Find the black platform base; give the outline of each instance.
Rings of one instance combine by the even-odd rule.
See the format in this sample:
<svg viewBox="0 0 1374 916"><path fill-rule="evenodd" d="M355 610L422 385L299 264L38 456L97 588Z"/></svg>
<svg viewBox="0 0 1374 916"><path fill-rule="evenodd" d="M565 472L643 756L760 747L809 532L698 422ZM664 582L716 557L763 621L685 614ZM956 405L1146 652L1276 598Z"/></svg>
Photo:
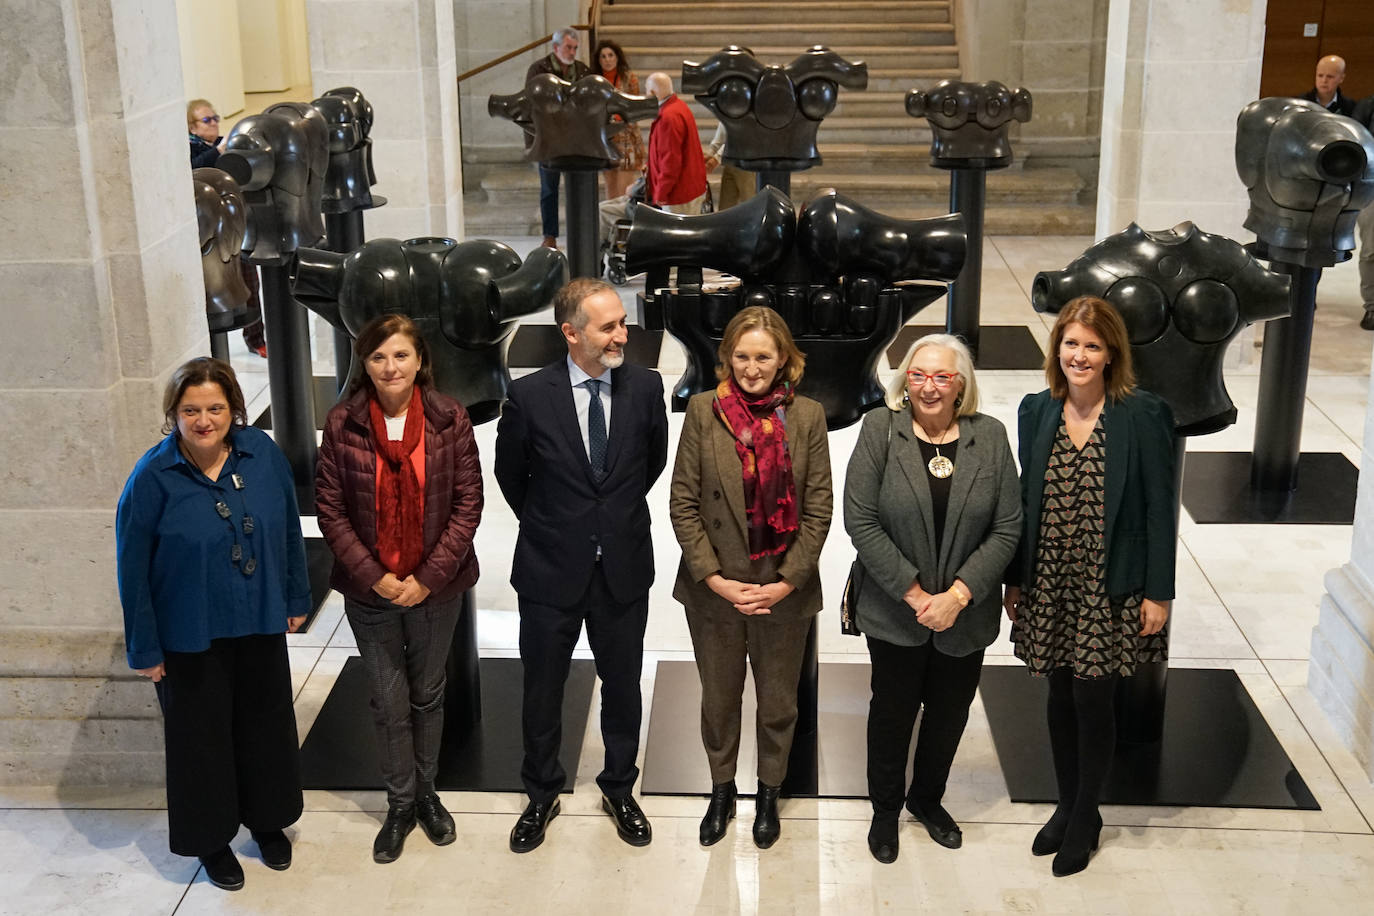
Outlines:
<svg viewBox="0 0 1374 916"><path fill-rule="evenodd" d="M866 798L866 728L869 694L869 667L865 664L823 664L819 666L818 726L816 735L795 740L789 771L782 790L786 797ZM642 794L708 796L712 782L700 735L700 683L695 662L661 661L657 666L641 783ZM742 794L751 795L757 783L754 688L751 676L746 679L736 781Z"/></svg>
<svg viewBox="0 0 1374 916"><path fill-rule="evenodd" d="M519 773L523 756L521 730L522 667L519 659L482 658L480 664L483 716L475 729L465 735L461 728L446 725L435 788L447 791L483 791L524 792ZM301 748L303 785L310 789L366 790L382 788L373 724L368 706L369 691L360 657L349 658ZM564 702L563 737L560 758L569 778L565 793L573 790L596 676L592 660L574 659L566 686Z"/></svg>
<svg viewBox="0 0 1374 916"><path fill-rule="evenodd" d="M1298 488L1290 493L1263 493L1250 489L1251 456L1249 452L1189 452L1184 462L1182 503L1195 523L1202 524L1302 524L1353 525L1358 469L1341 453L1302 453L1299 459Z"/></svg>
<svg viewBox="0 0 1374 916"><path fill-rule="evenodd" d="M1169 670L1163 741L1157 743L1119 746L1103 796L1103 803L1152 806L1196 806L1317 810L1321 809L1232 669L1176 669ZM1045 720L1047 680L1030 676L1021 665L985 665L979 690L1010 797L1013 802L1047 803L1056 801L1057 793Z"/></svg>
<svg viewBox="0 0 1374 916"><path fill-rule="evenodd" d="M982 326L979 333L980 343L975 363L978 369L1039 369L1043 367L1044 354L1031 331L1023 325L1007 326ZM903 327L887 352L889 367L895 368L915 339L928 334L945 332L944 325L908 325Z"/></svg>
<svg viewBox="0 0 1374 916"><path fill-rule="evenodd" d="M305 623L301 628L302 632L308 631L330 591L329 581L333 563L333 555L324 538L306 537L305 542L307 568L311 592L311 609Z"/></svg>
<svg viewBox="0 0 1374 916"><path fill-rule="evenodd" d="M323 429L327 413L337 403L339 390L337 380L333 377L313 376L313 390L315 418L317 431ZM272 430L271 408L270 403L252 424L256 427L263 430Z"/></svg>
<svg viewBox="0 0 1374 916"><path fill-rule="evenodd" d="M518 327L508 351L507 361L509 368L539 368L566 357L567 345L559 327L552 325L525 324ZM624 349L626 360L635 365L650 368L658 367L663 331L648 331L632 325L627 328L628 340Z"/></svg>

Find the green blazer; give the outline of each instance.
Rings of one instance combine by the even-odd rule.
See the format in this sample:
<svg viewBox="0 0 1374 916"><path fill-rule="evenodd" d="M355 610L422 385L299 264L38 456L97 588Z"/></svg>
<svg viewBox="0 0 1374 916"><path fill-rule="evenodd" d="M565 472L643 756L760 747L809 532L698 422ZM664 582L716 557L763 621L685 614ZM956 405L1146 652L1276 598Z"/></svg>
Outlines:
<svg viewBox="0 0 1374 916"><path fill-rule="evenodd" d="M1176 488L1174 421L1166 403L1151 393L1138 390L1117 401L1109 399L1103 409L1106 454L1105 495L1106 591L1115 598L1140 590L1145 598L1160 601L1173 599L1177 532L1175 520ZM1024 397L1019 410L1018 425L1024 524L1018 559L1008 571L1007 582L1013 585L1033 584L1045 474L1053 443L1062 419L1063 403L1045 391Z"/></svg>
<svg viewBox="0 0 1374 916"><path fill-rule="evenodd" d="M994 418L979 413L959 418L959 437L942 540L936 545L928 470L912 428L910 413L881 406L868 412L847 469L844 496L844 522L866 574L857 602L857 623L864 633L897 645L922 645L933 638L938 651L959 658L991 645L999 631L1001 612L1001 579L1016 549L1021 523L1021 502L1011 449L1004 426ZM920 623L902 597L917 578L929 593L946 591L958 577L967 585L973 598L949 629L936 634Z"/></svg>
<svg viewBox="0 0 1374 916"><path fill-rule="evenodd" d="M693 396L688 404L672 476L669 505L671 521L683 553L672 596L690 609L737 615L733 607L703 583L715 571L730 579L766 585L784 579L796 589L771 609L774 617L815 615L823 606L818 560L831 523L833 498L825 413L819 402L798 395L783 413L795 483L799 529L784 553L755 560L749 558L742 470L733 437L712 411L713 389Z"/></svg>

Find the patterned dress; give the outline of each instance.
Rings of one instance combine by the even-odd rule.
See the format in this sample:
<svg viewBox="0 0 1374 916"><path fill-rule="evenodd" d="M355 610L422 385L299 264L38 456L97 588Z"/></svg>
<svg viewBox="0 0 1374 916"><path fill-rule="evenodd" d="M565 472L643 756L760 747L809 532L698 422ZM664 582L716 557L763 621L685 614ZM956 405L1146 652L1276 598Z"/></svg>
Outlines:
<svg viewBox="0 0 1374 916"><path fill-rule="evenodd" d="M1139 636L1142 592L1109 599L1105 590L1105 433L1101 415L1083 449L1076 449L1062 420L1049 458L1044 483L1034 579L1013 629L1015 652L1033 674L1044 675L1059 667L1071 667L1077 677L1130 676L1138 663L1161 662L1167 659L1167 631L1147 637Z"/></svg>

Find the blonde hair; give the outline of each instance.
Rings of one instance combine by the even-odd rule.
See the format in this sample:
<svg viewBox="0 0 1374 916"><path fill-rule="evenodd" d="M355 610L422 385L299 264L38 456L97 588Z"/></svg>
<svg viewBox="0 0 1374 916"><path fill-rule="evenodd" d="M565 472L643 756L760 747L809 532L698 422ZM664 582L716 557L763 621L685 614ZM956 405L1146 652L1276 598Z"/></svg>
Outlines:
<svg viewBox="0 0 1374 916"><path fill-rule="evenodd" d="M902 410L906 408L907 388L907 372L919 350L931 347L939 347L950 351L954 354L956 370L962 382L962 388L956 408L956 416L968 416L977 412L979 405L978 391L972 356L966 344L956 336L942 333L927 334L916 340L908 350L900 364L900 370L890 379L885 391L885 402L891 410Z"/></svg>
<svg viewBox="0 0 1374 916"><path fill-rule="evenodd" d="M780 381L788 383L793 393L802 379L805 363L805 356L796 345L788 326L782 317L774 310L765 306L751 306L738 311L727 325L718 349L716 372L717 379L723 381L729 378L731 358L740 338L749 331L760 330L769 334L774 340L784 364L780 370Z"/></svg>
<svg viewBox="0 0 1374 916"><path fill-rule="evenodd" d="M192 126L197 120L193 113L200 108L208 108L213 112L215 111L214 107L208 100L197 98L187 103L186 116L188 128Z"/></svg>

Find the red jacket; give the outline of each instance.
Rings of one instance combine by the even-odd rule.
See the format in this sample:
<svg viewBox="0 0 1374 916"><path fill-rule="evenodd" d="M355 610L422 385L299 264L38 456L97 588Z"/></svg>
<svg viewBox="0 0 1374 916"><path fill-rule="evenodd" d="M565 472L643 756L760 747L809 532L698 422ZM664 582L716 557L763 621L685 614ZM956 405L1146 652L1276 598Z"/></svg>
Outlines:
<svg viewBox="0 0 1374 916"><path fill-rule="evenodd" d="M421 388L425 419L425 470L422 561L412 574L432 592L425 602L450 601L477 582L479 568L472 544L483 506L482 478L477 448L468 414L460 403L429 388ZM333 407L327 416L316 474L316 503L320 529L335 557L330 586L348 597L359 601L377 601L373 586L386 572L377 555L376 458L368 407L369 392L364 389Z"/></svg>
<svg viewBox="0 0 1374 916"><path fill-rule="evenodd" d="M687 104L674 94L661 104L658 116L651 127L648 151L646 199L650 204L681 204L689 202L705 193L707 185L705 165L696 122Z"/></svg>

